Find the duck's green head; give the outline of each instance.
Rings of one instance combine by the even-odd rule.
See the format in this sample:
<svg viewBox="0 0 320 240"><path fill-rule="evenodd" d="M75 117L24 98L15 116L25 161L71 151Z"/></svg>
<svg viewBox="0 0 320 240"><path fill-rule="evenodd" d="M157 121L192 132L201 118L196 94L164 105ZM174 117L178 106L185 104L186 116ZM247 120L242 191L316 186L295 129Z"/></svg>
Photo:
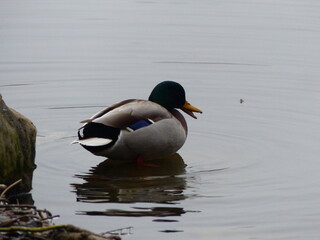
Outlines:
<svg viewBox="0 0 320 240"><path fill-rule="evenodd" d="M178 83L173 81L164 81L155 86L155 87L152 91L149 97L149 101L155 102L168 109L179 108L191 116L195 118L197 117L193 114L193 112L197 112L202 113L201 109L196 108L186 101L185 91L183 87Z"/></svg>

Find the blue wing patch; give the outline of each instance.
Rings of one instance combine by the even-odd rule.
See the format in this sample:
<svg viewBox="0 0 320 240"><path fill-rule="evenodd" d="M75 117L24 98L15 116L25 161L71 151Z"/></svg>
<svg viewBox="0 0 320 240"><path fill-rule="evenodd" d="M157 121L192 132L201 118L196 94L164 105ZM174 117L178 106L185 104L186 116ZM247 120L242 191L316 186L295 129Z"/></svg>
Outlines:
<svg viewBox="0 0 320 240"><path fill-rule="evenodd" d="M128 130L133 131L135 131L141 128L146 127L154 123L153 122L153 121L149 119L142 119L144 120L140 120L134 123L129 126L128 125Z"/></svg>

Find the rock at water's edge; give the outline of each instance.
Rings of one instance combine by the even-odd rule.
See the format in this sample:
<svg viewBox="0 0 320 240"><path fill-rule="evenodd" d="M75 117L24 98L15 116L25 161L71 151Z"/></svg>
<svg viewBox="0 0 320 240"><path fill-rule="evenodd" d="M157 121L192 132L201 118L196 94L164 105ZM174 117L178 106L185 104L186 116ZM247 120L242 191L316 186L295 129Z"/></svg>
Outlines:
<svg viewBox="0 0 320 240"><path fill-rule="evenodd" d="M32 172L35 167L35 152L36 132L36 128L31 121L19 113L7 106L3 100L0 93L0 182L8 184L22 178L24 183L23 190L27 191L31 189Z"/></svg>

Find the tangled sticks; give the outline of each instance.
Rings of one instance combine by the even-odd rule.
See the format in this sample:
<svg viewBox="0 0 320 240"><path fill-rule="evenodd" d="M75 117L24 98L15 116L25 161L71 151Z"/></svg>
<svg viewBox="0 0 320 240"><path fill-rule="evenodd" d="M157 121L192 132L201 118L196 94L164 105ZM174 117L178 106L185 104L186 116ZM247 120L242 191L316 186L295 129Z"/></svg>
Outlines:
<svg viewBox="0 0 320 240"><path fill-rule="evenodd" d="M52 219L60 216L54 216L47 210L39 210L34 205L24 204L9 204L5 196L9 189L20 183L22 181L19 180L7 187L4 185L0 184L0 240L13 239L39 240L50 239L68 239L99 240L119 240L120 236L111 235L107 236L99 235L83 229L68 224L64 225L52 225Z"/></svg>

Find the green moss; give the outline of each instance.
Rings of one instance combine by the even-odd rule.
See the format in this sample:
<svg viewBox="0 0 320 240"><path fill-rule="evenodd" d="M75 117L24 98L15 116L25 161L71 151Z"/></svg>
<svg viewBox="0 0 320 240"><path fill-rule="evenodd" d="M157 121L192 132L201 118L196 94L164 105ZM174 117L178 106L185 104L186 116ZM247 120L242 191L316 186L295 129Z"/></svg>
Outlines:
<svg viewBox="0 0 320 240"><path fill-rule="evenodd" d="M21 168L23 164L23 157L20 150L21 149L21 145L17 131L13 128L6 122L5 121L1 121L0 140L1 144L0 157L0 175L2 179L0 180L6 179L8 176L13 175L16 170Z"/></svg>
<svg viewBox="0 0 320 240"><path fill-rule="evenodd" d="M3 101L0 94L0 182L5 183L10 183L20 178L24 178L25 175L34 169L35 147L36 130L34 126L31 121L27 119L23 116L15 111L7 107Z"/></svg>

